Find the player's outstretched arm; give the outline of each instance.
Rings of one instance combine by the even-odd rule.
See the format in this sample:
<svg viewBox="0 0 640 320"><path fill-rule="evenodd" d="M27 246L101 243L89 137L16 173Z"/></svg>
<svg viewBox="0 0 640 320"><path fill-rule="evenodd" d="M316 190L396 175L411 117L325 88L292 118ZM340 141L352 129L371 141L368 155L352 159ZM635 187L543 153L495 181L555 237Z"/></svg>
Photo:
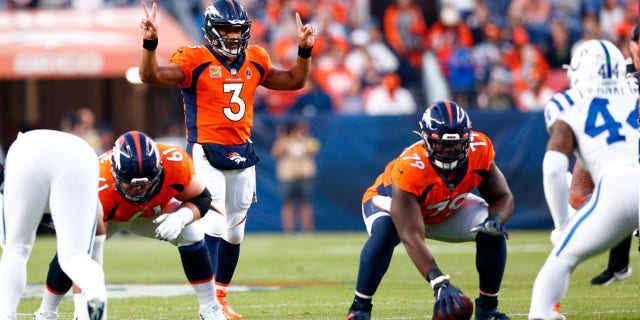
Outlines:
<svg viewBox="0 0 640 320"><path fill-rule="evenodd" d="M163 87L174 87L184 79L184 74L181 68L175 64L170 64L166 66L159 66L157 60L155 52L159 43L157 17L157 4L154 2L150 10L146 3L142 0L143 16L140 23L140 27L142 32L143 44L142 54L139 66L139 74L142 81L151 85Z"/></svg>
<svg viewBox="0 0 640 320"><path fill-rule="evenodd" d="M314 28L309 24L303 25L299 13L296 12L296 19L299 43L298 52L298 56L294 65L288 70L283 70L272 67L269 71L267 77L262 85L268 89L277 90L295 90L303 88L310 72L311 62L311 53L315 39L316 34Z"/></svg>

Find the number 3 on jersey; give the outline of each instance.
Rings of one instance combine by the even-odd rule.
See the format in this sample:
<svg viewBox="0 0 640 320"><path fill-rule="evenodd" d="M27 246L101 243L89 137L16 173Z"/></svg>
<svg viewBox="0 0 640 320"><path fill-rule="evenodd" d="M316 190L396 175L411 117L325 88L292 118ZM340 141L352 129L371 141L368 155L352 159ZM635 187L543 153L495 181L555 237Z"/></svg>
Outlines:
<svg viewBox="0 0 640 320"><path fill-rule="evenodd" d="M622 128L622 123L616 121L612 116L608 109L609 103L609 99L598 98L594 98L589 106L588 115L585 125L585 133L591 137L595 137L605 132L609 132L606 140L608 145L616 142L626 140L625 136L620 133L620 129ZM638 128L637 119L637 111L633 109L626 119L626 121L632 128ZM598 119L601 119L600 124L597 124Z"/></svg>
<svg viewBox="0 0 640 320"><path fill-rule="evenodd" d="M235 109L233 106L228 106L223 108L224 114L226 117L232 121L239 121L244 117L246 109L246 105L244 100L239 96L242 90L243 84L241 83L223 83L223 91L226 93L232 93L230 104L234 104L238 106L238 111L236 112L232 111Z"/></svg>

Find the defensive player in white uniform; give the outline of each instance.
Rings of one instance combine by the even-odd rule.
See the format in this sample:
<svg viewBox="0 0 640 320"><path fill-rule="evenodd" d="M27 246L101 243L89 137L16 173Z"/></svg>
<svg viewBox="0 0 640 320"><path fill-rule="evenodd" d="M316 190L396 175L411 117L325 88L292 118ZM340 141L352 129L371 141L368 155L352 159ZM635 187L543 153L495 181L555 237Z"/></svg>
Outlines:
<svg viewBox="0 0 640 320"><path fill-rule="evenodd" d="M640 181L640 168L637 163L639 133L637 129L637 88L629 85L625 79L625 60L622 54L611 42L604 40L590 40L583 43L573 54L568 72L571 89L562 93L564 99L559 102L562 111L552 130L543 162L543 168L545 195L554 219L568 216L568 198L566 174L570 158L575 154L592 177L595 184L593 194L561 228L562 233L535 280L528 319L549 319L554 305L561 300L567 290L570 275L580 262L605 251L616 245L638 227L638 189Z"/></svg>
<svg viewBox="0 0 640 320"><path fill-rule="evenodd" d="M17 308L27 280L26 264L35 240L37 228L44 212L49 211L56 226L57 250L61 267L85 292L90 319L95 320L101 319L106 307L107 295L103 270L91 257L97 219L98 199L97 187L98 183L98 161L95 153L89 144L77 136L53 130L33 130L20 135L8 150L5 168L4 206L0 222L2 229L2 256L0 260L0 320L17 320Z"/></svg>

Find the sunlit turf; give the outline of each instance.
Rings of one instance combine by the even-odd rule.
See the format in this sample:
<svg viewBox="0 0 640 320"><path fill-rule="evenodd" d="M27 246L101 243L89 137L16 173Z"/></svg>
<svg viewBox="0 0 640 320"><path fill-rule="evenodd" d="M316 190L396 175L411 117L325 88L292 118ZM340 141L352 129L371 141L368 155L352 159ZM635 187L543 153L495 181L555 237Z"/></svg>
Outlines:
<svg viewBox="0 0 640 320"><path fill-rule="evenodd" d="M241 257L232 286L280 287L276 290L232 292L228 295L235 309L247 319L344 319L353 296L360 252L367 236L365 231L350 233L323 233L292 235L251 233L246 235L241 252ZM125 236L108 240L105 247L104 268L108 284L186 284L177 249L168 243L134 236ZM607 255L600 255L581 264L572 276L569 290L561 309L568 319L640 319L640 307L638 303L638 275L634 274L630 279L607 286L593 286L588 283L590 279L604 269ZM526 319L533 282L550 249L549 231L511 231L511 236L507 243L509 251L508 262L500 294L500 309L514 319ZM374 299L373 319L430 319L434 297L431 289L421 277L400 244L396 250L392 263ZM194 295L173 297L113 298L109 300L109 319L198 319L198 304ZM472 298L477 296L477 276L474 260L475 247L473 243L451 244L426 240L443 272L451 274L451 282ZM55 249L55 239L49 236L38 237L28 265L28 281L30 285L44 284L49 261ZM30 319L40 303L39 297L22 300L19 309L19 319ZM60 319L70 319L72 315L72 299L65 299L60 308ZM637 241L633 239L631 264L635 272L638 261Z"/></svg>

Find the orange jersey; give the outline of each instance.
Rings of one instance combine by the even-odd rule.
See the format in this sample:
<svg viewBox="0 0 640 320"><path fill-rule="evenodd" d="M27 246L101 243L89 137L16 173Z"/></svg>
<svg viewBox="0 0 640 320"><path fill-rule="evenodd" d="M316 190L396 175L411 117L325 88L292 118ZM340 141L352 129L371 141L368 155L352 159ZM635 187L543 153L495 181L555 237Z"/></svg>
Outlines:
<svg viewBox="0 0 640 320"><path fill-rule="evenodd" d="M198 47L186 46L177 49L169 62L179 65L185 74L185 79L178 85L182 91L188 142L196 143L213 143L221 145L242 145L250 138L253 121L254 94L258 86L264 81L271 66L271 60L266 50L258 46L249 46L243 55L237 58L233 65L228 65L223 57L210 47L203 45Z"/></svg>
<svg viewBox="0 0 640 320"><path fill-rule="evenodd" d="M444 221L460 207L469 193L479 185L495 157L495 151L489 138L481 132L473 132L467 161L446 182L439 172L435 170L428 160L426 147L423 141L417 142L405 149L399 157L391 161L386 167L383 173L378 176L373 185L368 188L363 197L363 204L376 195L392 196L391 182L394 182L398 188L414 195L418 198L423 218L425 224L435 224Z"/></svg>
<svg viewBox="0 0 640 320"><path fill-rule="evenodd" d="M183 149L178 147L165 145L158 143L157 146L159 150L163 167L163 177L160 182L159 192L155 195L145 204L138 204L127 200L116 190L114 178L111 172L112 168L110 162L111 150L99 157L100 171L99 197L104 210L104 221L110 221L123 222L132 220L141 217L148 217L162 212L172 198L184 190L191 182L194 175L194 168L191 159Z"/></svg>

